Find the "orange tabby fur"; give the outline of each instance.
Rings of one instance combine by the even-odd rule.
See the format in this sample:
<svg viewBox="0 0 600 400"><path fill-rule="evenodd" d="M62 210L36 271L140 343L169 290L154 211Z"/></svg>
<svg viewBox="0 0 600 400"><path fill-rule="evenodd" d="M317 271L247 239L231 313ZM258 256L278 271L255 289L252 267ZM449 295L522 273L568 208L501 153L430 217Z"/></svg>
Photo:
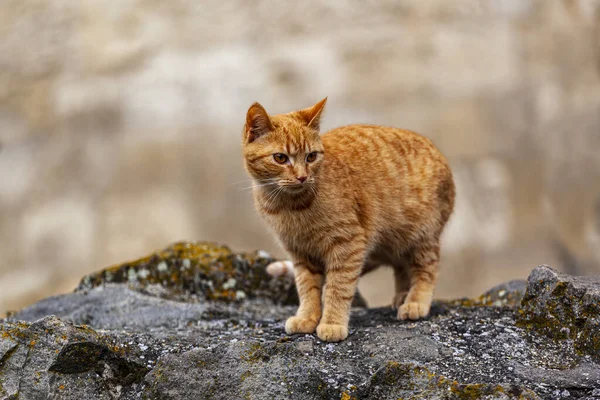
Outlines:
<svg viewBox="0 0 600 400"><path fill-rule="evenodd" d="M287 114L269 116L260 104L255 103L248 110L243 140L245 167L253 179L255 204L258 211L275 233L294 262L296 284L300 299L297 314L287 320L285 327L288 334L317 332L318 337L325 341L339 341L347 338L350 307L360 275L384 264L394 266L396 289L393 305L398 308L398 318L415 320L428 315L438 271L440 235L453 209L455 192L452 174L446 160L429 139L407 130L371 125L348 125L319 135L319 122L326 98L312 107ZM315 161L308 154L317 152Z"/></svg>

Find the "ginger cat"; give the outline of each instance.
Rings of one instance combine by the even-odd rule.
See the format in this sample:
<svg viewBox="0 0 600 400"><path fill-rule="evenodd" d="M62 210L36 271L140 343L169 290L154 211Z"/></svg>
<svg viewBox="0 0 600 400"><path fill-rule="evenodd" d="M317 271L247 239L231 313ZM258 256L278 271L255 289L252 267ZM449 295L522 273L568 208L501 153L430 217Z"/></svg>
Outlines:
<svg viewBox="0 0 600 400"><path fill-rule="evenodd" d="M300 302L297 314L286 321L285 327L287 334L316 332L321 340L331 342L341 341L347 338L350 308L360 276L383 264L394 267L396 294L392 304L398 309L397 318L414 320L428 316L438 271L440 235L454 207L455 189L449 163L430 140L410 131L374 125L348 125L319 135L320 120L327 98L311 107L287 114L270 115L256 102L248 109L243 137L243 150L246 169L252 178L254 199L257 210L275 233L293 261L295 280Z"/></svg>

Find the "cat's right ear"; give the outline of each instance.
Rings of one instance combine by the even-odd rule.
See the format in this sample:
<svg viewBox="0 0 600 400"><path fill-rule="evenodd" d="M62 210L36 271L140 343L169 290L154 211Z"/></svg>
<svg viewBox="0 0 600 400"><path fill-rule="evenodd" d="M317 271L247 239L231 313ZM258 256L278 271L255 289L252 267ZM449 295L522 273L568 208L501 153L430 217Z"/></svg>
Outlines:
<svg viewBox="0 0 600 400"><path fill-rule="evenodd" d="M251 143L258 138L274 130L272 123L266 111L263 106L256 102L247 110L245 133L245 139L247 143Z"/></svg>

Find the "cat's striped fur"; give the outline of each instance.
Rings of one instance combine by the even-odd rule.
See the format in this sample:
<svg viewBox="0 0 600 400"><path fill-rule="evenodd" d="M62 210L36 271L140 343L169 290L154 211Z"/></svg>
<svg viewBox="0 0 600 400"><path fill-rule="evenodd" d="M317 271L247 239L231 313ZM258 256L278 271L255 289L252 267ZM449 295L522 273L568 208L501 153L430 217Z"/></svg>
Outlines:
<svg viewBox="0 0 600 400"><path fill-rule="evenodd" d="M291 113L271 116L257 102L249 108L243 136L245 166L254 181L254 197L257 210L277 236L294 263L296 286L301 300L297 315L286 320L287 333L316 333L324 341L339 341L347 338L350 307L360 275L384 264L395 267L396 295L393 303L398 309L398 318L415 320L428 315L438 271L440 235L453 209L455 192L452 174L446 160L429 139L407 130L371 125L348 125L319 135L319 122L326 99L312 107Z"/></svg>

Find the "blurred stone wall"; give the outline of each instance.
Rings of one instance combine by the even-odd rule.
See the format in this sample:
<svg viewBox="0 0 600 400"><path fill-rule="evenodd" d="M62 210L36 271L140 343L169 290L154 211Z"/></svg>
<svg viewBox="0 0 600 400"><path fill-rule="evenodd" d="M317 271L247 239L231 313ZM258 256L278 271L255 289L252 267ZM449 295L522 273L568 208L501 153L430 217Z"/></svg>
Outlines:
<svg viewBox="0 0 600 400"><path fill-rule="evenodd" d="M84 273L146 253L180 239L206 239L224 242L240 250L262 248L282 256L254 212L240 156L240 134L247 106L258 99L272 114L305 107L329 95L324 129L348 123L367 122L410 128L431 137L453 163L458 187L457 210L446 233L439 297L475 295L496 282L525 276L536 264L549 263L574 273L600 272L600 0L398 0L320 2L148 0L2 0L0 12L0 310L22 306L44 296L72 289ZM384 271L360 283L376 305L392 299ZM384 297L372 297L373 288Z"/></svg>

